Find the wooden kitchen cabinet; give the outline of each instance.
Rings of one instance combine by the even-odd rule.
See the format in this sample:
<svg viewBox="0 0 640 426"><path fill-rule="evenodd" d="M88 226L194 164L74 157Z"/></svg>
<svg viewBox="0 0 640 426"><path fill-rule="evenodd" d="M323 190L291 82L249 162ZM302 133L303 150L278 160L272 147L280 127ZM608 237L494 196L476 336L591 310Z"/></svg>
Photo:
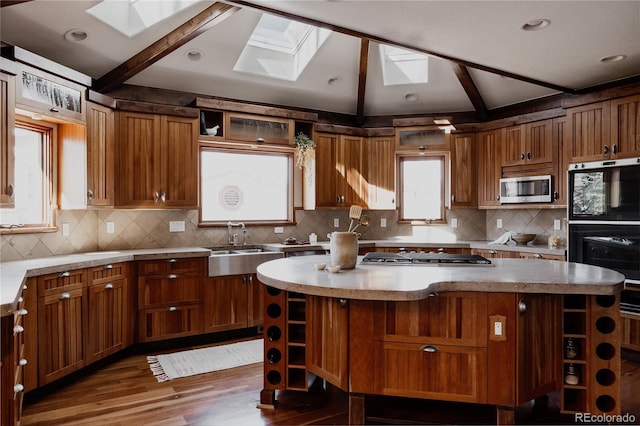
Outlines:
<svg viewBox="0 0 640 426"><path fill-rule="evenodd" d="M640 156L640 94L628 97L617 99L611 101L611 141L610 158L623 158L636 157Z"/></svg>
<svg viewBox="0 0 640 426"><path fill-rule="evenodd" d="M471 250L471 254L479 255L488 259L495 258L513 258L517 257L517 253L512 251L495 249L479 249L475 248Z"/></svg>
<svg viewBox="0 0 640 426"><path fill-rule="evenodd" d="M569 159L563 155L563 148L567 142L567 117L560 117L552 120L553 141L554 147L557 151L557 158L553 165L554 165L552 176L552 184L554 197L553 204L559 206L566 206L568 198L568 171Z"/></svg>
<svg viewBox="0 0 640 426"><path fill-rule="evenodd" d="M198 119L194 118L120 111L116 117L116 127L118 131L116 155L118 159L119 183L116 194L116 205L124 207L175 208L196 208L198 203L197 176L197 161Z"/></svg>
<svg viewBox="0 0 640 426"><path fill-rule="evenodd" d="M367 173L366 177L367 199L366 207L371 210L392 210L396 208L395 176L395 147L393 137L378 136L369 138L364 140L366 155Z"/></svg>
<svg viewBox="0 0 640 426"><path fill-rule="evenodd" d="M400 151L405 150L419 151L430 150L435 150L440 151L449 149L449 135L436 126L415 126L417 127L396 128L396 150Z"/></svg>
<svg viewBox="0 0 640 426"><path fill-rule="evenodd" d="M213 332L243 328L261 326L264 322L263 314L264 310L264 287L258 280L256 274L244 274L227 276L211 277L206 278L203 294L204 298L204 332Z"/></svg>
<svg viewBox="0 0 640 426"><path fill-rule="evenodd" d="M39 387L47 384L83 367L86 361L84 355L85 329L87 321L87 274L85 269L45 275L38 277L38 359Z"/></svg>
<svg viewBox="0 0 640 426"><path fill-rule="evenodd" d="M504 128L478 133L479 140L477 156L478 174L478 208L490 208L500 206L499 195L500 194L499 181L501 177L501 146L502 148L505 132Z"/></svg>
<svg viewBox="0 0 640 426"><path fill-rule="evenodd" d="M15 190L15 164L14 154L15 138L14 134L15 122L15 76L0 72L0 208L13 208L15 204L14 194Z"/></svg>
<svg viewBox="0 0 640 426"><path fill-rule="evenodd" d="M564 255L558 255L542 253L519 252L517 255L518 258L527 259L536 259L553 260L557 260L564 261L566 260Z"/></svg>
<svg viewBox="0 0 640 426"><path fill-rule="evenodd" d="M306 309L307 313L307 332L309 336L307 340L307 367L309 372L316 374L341 389L348 389L349 348L349 332L348 328L349 316L348 301L344 299L308 296Z"/></svg>
<svg viewBox="0 0 640 426"><path fill-rule="evenodd" d="M554 159L553 149L554 149L553 141L552 120L550 119L520 125L511 127L505 129L505 138L502 153L502 166L510 166L530 164L551 164Z"/></svg>
<svg viewBox="0 0 640 426"><path fill-rule="evenodd" d="M108 264L88 269L89 282L88 289L88 324L86 362L91 363L96 361L125 348L133 343L133 336L134 314L129 282L129 264L125 262Z"/></svg>
<svg viewBox="0 0 640 426"><path fill-rule="evenodd" d="M363 143L361 137L320 133L316 133L315 137L316 147L316 207L342 207L347 208L354 204L365 207L367 199L365 192L365 178L363 174Z"/></svg>
<svg viewBox="0 0 640 426"><path fill-rule="evenodd" d="M115 167L114 148L114 112L109 108L93 103L87 102L87 138L86 142L87 170L87 206L109 207L114 205Z"/></svg>
<svg viewBox="0 0 640 426"><path fill-rule="evenodd" d="M202 291L203 283L206 273L206 258L175 258L138 261L138 317L139 323L138 340L143 342L199 334L202 329Z"/></svg>
<svg viewBox="0 0 640 426"><path fill-rule="evenodd" d="M476 138L475 134L470 133L468 134L451 134L451 161L452 165L450 177L451 179L450 189L451 195L451 208L461 207L465 208L470 207L476 207L478 203L477 191L478 187L476 183L477 176L476 171Z"/></svg>
<svg viewBox="0 0 640 426"><path fill-rule="evenodd" d="M253 143L262 143L282 145L290 145L293 143L295 126L293 120L283 118L259 116L255 115L235 113L225 113L225 139L232 140L243 141Z"/></svg>
<svg viewBox="0 0 640 426"><path fill-rule="evenodd" d="M610 139L611 135L611 101L600 102L572 108L566 109L567 125L567 138L564 148L564 156L569 159L569 162L579 162L601 160L610 158L612 150L611 144L616 142Z"/></svg>

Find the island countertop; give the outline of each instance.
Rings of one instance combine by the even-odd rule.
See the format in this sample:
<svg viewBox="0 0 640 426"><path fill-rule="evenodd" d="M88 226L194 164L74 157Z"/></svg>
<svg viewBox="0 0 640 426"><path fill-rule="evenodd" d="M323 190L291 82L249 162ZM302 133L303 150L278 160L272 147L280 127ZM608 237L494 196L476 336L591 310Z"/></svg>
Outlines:
<svg viewBox="0 0 640 426"><path fill-rule="evenodd" d="M316 263L329 263L329 256L318 255L280 259L262 263L257 269L258 278L265 284L282 290L313 295L348 299L402 301L423 299L436 292L461 291L568 294L603 295L617 294L624 289L624 275L615 271L595 266L571 262L529 259L491 259L492 265L455 265L451 266L429 265L390 265L362 264L360 256L355 268L334 273L314 268Z"/></svg>

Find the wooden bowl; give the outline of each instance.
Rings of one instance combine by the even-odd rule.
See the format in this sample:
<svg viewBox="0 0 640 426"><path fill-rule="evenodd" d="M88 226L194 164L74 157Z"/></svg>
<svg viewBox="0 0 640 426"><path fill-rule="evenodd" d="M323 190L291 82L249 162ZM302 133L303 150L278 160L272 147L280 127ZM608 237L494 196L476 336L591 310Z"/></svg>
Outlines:
<svg viewBox="0 0 640 426"><path fill-rule="evenodd" d="M525 245L529 242L535 239L536 235L537 234L519 233L512 233L511 235L511 239L516 242L517 245Z"/></svg>

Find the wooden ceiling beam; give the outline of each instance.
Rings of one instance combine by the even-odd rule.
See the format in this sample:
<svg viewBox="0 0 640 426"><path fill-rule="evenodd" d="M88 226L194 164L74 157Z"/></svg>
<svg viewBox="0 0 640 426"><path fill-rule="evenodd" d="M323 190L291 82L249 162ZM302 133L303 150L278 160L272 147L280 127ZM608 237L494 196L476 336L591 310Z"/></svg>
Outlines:
<svg viewBox="0 0 640 426"><path fill-rule="evenodd" d="M104 75L94 82L93 87L97 92L107 92L119 86L129 79L171 53L225 19L240 10L238 7L223 3L217 2L200 13L126 61Z"/></svg>
<svg viewBox="0 0 640 426"><path fill-rule="evenodd" d="M32 1L34 0L1 0L0 3L0 7L2 8L28 2Z"/></svg>
<svg viewBox="0 0 640 426"><path fill-rule="evenodd" d="M360 57L359 66L359 76L357 100L356 119L357 123L362 123L364 120L364 108L367 76L368 72L368 63L369 43L369 39L361 39Z"/></svg>
<svg viewBox="0 0 640 426"><path fill-rule="evenodd" d="M476 85L471 76L467 67L458 63L452 63L452 68L471 102L481 119L485 120L488 116L488 109Z"/></svg>

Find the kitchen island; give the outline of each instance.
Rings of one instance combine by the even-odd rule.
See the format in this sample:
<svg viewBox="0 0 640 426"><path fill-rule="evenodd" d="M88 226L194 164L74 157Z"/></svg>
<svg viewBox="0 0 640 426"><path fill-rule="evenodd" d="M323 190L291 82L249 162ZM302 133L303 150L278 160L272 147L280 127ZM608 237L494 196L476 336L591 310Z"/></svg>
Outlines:
<svg viewBox="0 0 640 426"><path fill-rule="evenodd" d="M272 260L257 267L258 279L268 287L265 293L265 351L264 386L260 400L260 407L275 407L276 391L288 389L306 390L309 374L316 375L349 394L349 423L362 424L366 422L365 401L366 395L383 395L496 405L498 424L514 423L514 411L517 406L555 391L560 391L562 411L616 414L620 409L620 339L619 296L625 276L614 271L587 265L557 261L514 259L493 259L491 265L403 265L363 264L360 259L355 269L332 273L314 268L317 262L327 262L327 255ZM570 339L577 351L569 355L564 349ZM570 370L577 378L564 380Z"/></svg>

